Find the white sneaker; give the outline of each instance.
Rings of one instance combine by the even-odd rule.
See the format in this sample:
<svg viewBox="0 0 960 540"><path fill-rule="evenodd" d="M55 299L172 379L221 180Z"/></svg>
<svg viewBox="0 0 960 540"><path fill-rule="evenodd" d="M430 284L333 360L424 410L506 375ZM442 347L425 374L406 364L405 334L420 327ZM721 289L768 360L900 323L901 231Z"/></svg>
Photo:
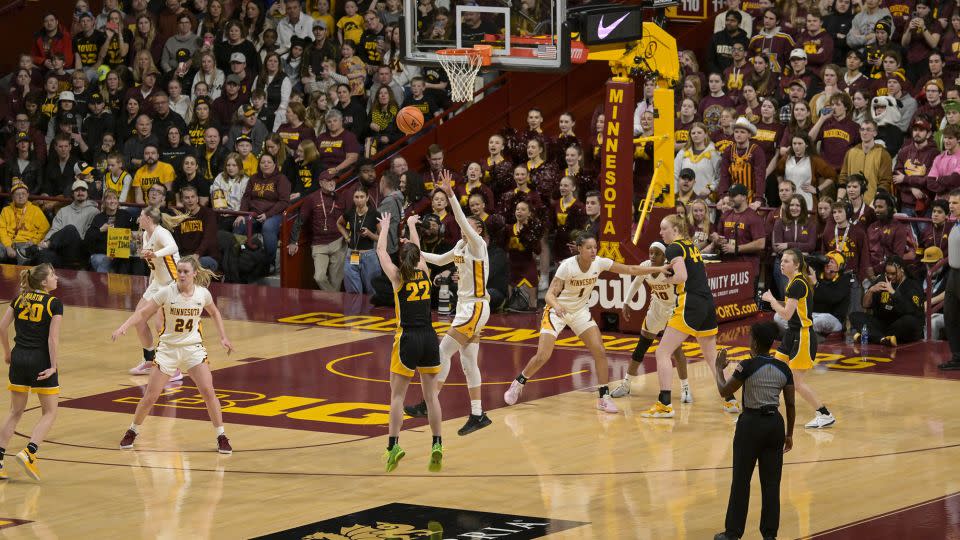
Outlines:
<svg viewBox="0 0 960 540"><path fill-rule="evenodd" d="M549 287L549 279L547 275L542 275L540 278L538 286L538 291L546 291Z"/></svg>
<svg viewBox="0 0 960 540"><path fill-rule="evenodd" d="M738 414L742 412L739 402L735 399L728 401L724 401L723 406L723 410L728 413L734 414Z"/></svg>
<svg viewBox="0 0 960 540"><path fill-rule="evenodd" d="M681 403L693 403L693 398L689 386L681 386Z"/></svg>
<svg viewBox="0 0 960 540"><path fill-rule="evenodd" d="M130 369L128 373L132 375L150 375L152 368L152 363L145 361L143 361L135 367Z"/></svg>
<svg viewBox="0 0 960 540"><path fill-rule="evenodd" d="M627 396L630 394L630 382L624 378L620 383L609 395L614 398L619 398Z"/></svg>
<svg viewBox="0 0 960 540"><path fill-rule="evenodd" d="M605 395L597 400L597 408L602 411L608 413L615 414L619 412L617 407L612 400L610 395Z"/></svg>
<svg viewBox="0 0 960 540"><path fill-rule="evenodd" d="M828 414L824 415L818 411L814 419L809 422L804 426L807 428L812 428L816 429L825 428L835 424L836 420L832 414Z"/></svg>
<svg viewBox="0 0 960 540"><path fill-rule="evenodd" d="M519 399L521 392L522 394L523 385L516 380L513 380L509 388L504 394L504 400L508 405L512 405L516 403Z"/></svg>
<svg viewBox="0 0 960 540"><path fill-rule="evenodd" d="M170 378L168 382L172 382L181 381L183 378L183 373L178 369L174 375Z"/></svg>

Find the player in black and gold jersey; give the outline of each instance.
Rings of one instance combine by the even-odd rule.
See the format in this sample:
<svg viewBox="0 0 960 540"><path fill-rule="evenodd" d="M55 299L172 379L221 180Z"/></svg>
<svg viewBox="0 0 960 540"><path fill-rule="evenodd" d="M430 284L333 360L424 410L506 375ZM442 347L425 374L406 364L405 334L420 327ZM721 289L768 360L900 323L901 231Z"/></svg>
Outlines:
<svg viewBox="0 0 960 540"><path fill-rule="evenodd" d="M789 280L785 293L785 303L778 302L769 290L762 295L761 299L768 302L777 314L788 322L788 327L774 356L778 359L789 364L794 378L796 390L816 411L814 419L804 425L808 428L824 428L835 424L836 419L805 381L806 373L816 365L817 345L816 333L812 331L812 315L811 302L813 291L807 277L810 271L802 253L796 249L787 249L781 259L781 271Z"/></svg>
<svg viewBox="0 0 960 540"><path fill-rule="evenodd" d="M52 266L48 264L42 264L21 272L20 281L21 293L9 306L0 320L0 339L6 363L10 366L8 387L11 392L11 403L10 412L0 430L0 479L7 478L2 462L6 447L24 411L30 392L36 393L40 400L43 415L32 431L28 446L16 455L27 474L36 481L40 479L37 464L38 447L52 427L57 411L59 388L57 369L57 358L63 309L62 302L50 294L57 288L57 277ZM9 346L8 328L13 322L16 333L12 353Z"/></svg>
<svg viewBox="0 0 960 540"><path fill-rule="evenodd" d="M666 246L665 259L670 270L664 284L671 284L675 286L676 304L673 314L668 322L656 351L657 368L660 390L657 402L640 416L651 418L671 418L675 415L671 404L672 368L671 359L673 352L679 348L689 335L696 338L709 368L715 371L717 322L715 307L701 253L688 237L686 220L677 215L670 215L663 219L660 226L660 232ZM739 404L731 394L725 397L724 410L733 413L740 413Z"/></svg>
<svg viewBox="0 0 960 540"><path fill-rule="evenodd" d="M390 372L391 399L389 425L389 437L386 456L386 472L393 471L405 454L398 444L399 431L402 425L404 400L409 385L416 371L420 372L422 388L427 407L429 423L433 437L429 470L436 473L441 469L442 451L441 428L442 417L438 397L437 376L441 369L440 363L438 339L432 324L430 293L431 284L426 263L421 255L416 227L418 218L414 216L407 221L411 239L402 244L398 252L399 268L393 263L387 251L388 238L391 227L391 213L382 213L380 220L380 232L377 245L377 254L383 271L393 285L398 323L398 327L391 355Z"/></svg>

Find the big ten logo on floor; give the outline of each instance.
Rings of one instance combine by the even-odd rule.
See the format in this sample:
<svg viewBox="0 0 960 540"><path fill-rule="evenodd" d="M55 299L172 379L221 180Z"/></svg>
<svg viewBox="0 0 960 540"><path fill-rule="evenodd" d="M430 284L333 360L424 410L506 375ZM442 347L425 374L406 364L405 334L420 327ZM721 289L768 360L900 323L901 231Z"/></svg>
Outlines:
<svg viewBox="0 0 960 540"><path fill-rule="evenodd" d="M529 540L582 526L588 523L507 514L396 503L386 505L328 519L259 537L253 540L305 539L320 540L335 540L422 539L426 540L481 539Z"/></svg>
<svg viewBox="0 0 960 540"><path fill-rule="evenodd" d="M321 398L284 395L272 396L262 393L236 390L216 389L216 394L221 404L222 412L226 414L245 415L269 418L281 416L295 420L332 423L362 426L385 425L389 420L389 405L363 402L336 402ZM156 406L205 411L206 407L197 387L185 386L166 389L158 400ZM142 399L137 396L126 396L113 401L135 405Z"/></svg>
<svg viewBox="0 0 960 540"><path fill-rule="evenodd" d="M397 327L397 319L380 317L373 315L347 315L331 312L312 312L278 319L280 323L303 325L314 325L327 328L349 329L393 333ZM486 325L480 340L488 342L519 343L538 343L540 330L539 326L532 328L517 328ZM623 337L602 335L606 350L617 351L632 351L636 346L639 337ZM555 344L558 347L585 347L584 343L575 336L557 340ZM450 326L450 322L435 321L433 325L438 334L445 333Z"/></svg>
<svg viewBox="0 0 960 540"><path fill-rule="evenodd" d="M875 356L848 356L840 354L817 353L817 362L826 365L829 369L852 370L859 370L871 368L878 365L892 362L894 358Z"/></svg>

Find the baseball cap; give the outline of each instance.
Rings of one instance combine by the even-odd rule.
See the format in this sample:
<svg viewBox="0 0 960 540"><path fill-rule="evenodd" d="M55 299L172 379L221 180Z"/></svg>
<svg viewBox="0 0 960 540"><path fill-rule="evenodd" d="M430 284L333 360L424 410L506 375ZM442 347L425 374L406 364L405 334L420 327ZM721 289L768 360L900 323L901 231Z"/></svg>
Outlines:
<svg viewBox="0 0 960 540"><path fill-rule="evenodd" d="M92 173L94 169L94 167L83 161L75 163L74 170L74 175L88 175Z"/></svg>
<svg viewBox="0 0 960 540"><path fill-rule="evenodd" d="M78 14L78 20L85 18L95 18L92 12L88 11L85 11Z"/></svg>
<svg viewBox="0 0 960 540"><path fill-rule="evenodd" d="M252 144L252 140L249 136L245 135L240 135L234 142L234 146L236 147L239 143L243 142L247 142Z"/></svg>
<svg viewBox="0 0 960 540"><path fill-rule="evenodd" d="M94 92L96 93L91 94L89 100L90 103L104 103L105 101L103 97L99 92Z"/></svg>
<svg viewBox="0 0 960 540"><path fill-rule="evenodd" d="M798 58L806 59L808 58L807 54L804 49L800 48L796 48L791 51L789 59Z"/></svg>
<svg viewBox="0 0 960 540"><path fill-rule="evenodd" d="M805 91L807 90L807 86L805 82L801 79L798 78L793 80L789 83L788 87L798 86L804 90Z"/></svg>
<svg viewBox="0 0 960 540"><path fill-rule="evenodd" d="M71 189L71 191L76 191L74 190L81 189L88 190L89 188L88 183L84 180L82 180L78 179L73 182Z"/></svg>
<svg viewBox="0 0 960 540"><path fill-rule="evenodd" d="M230 57L230 63L246 63L247 61L245 55L241 52L233 52Z"/></svg>
<svg viewBox="0 0 960 540"><path fill-rule="evenodd" d="M228 84L232 84L241 85L242 81L242 78L237 74L231 74L226 78L225 83Z"/></svg>
<svg viewBox="0 0 960 540"><path fill-rule="evenodd" d="M748 194L748 190L746 186L742 184L734 184L729 188L728 193L731 197L740 195L747 196Z"/></svg>
<svg viewBox="0 0 960 540"><path fill-rule="evenodd" d="M189 60L191 56L190 50L183 48L177 50L176 55L176 60L179 64L179 62L185 62Z"/></svg>
<svg viewBox="0 0 960 540"><path fill-rule="evenodd" d="M17 143L22 142L30 142L30 138L28 133L24 131L21 131L17 133L16 137L16 141Z"/></svg>
<svg viewBox="0 0 960 540"><path fill-rule="evenodd" d="M931 246L926 248L923 252L923 256L920 262L927 264L936 263L943 259L944 255L943 250L935 246Z"/></svg>
<svg viewBox="0 0 960 540"><path fill-rule="evenodd" d="M920 129L928 131L932 130L932 126L929 120L925 117L919 114L914 120L911 125L911 129Z"/></svg>
<svg viewBox="0 0 960 540"><path fill-rule="evenodd" d="M59 101L75 101L75 96L73 92L71 91L62 91L59 95Z"/></svg>
<svg viewBox="0 0 960 540"><path fill-rule="evenodd" d="M844 267L845 263L845 259L842 253L834 250L827 253L826 256L827 258L833 260L837 264L839 269L842 271Z"/></svg>
<svg viewBox="0 0 960 540"><path fill-rule="evenodd" d="M241 107L242 116L249 117L256 116L257 112L256 108L249 104L247 104Z"/></svg>
<svg viewBox="0 0 960 540"><path fill-rule="evenodd" d="M680 178L695 179L696 175L694 171L690 168L685 168L680 171L679 176Z"/></svg>
<svg viewBox="0 0 960 540"><path fill-rule="evenodd" d="M315 19L313 24L313 28L318 28L318 27L322 28L327 29L327 24L325 20L321 19Z"/></svg>

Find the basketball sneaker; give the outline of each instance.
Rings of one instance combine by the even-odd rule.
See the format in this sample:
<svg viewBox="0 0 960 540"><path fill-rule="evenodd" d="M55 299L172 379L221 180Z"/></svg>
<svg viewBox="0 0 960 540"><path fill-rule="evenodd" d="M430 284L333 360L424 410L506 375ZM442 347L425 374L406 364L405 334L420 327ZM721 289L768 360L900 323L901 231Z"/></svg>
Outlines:
<svg viewBox="0 0 960 540"><path fill-rule="evenodd" d="M26 449L24 449L18 453L16 457L23 467L25 471L33 480L38 481L40 480L39 470L37 465L38 459L35 454Z"/></svg>
<svg viewBox="0 0 960 540"><path fill-rule="evenodd" d="M673 418L675 414L671 405L665 405L658 401L654 405L647 410L641 413L641 417L648 418Z"/></svg>
<svg viewBox="0 0 960 540"><path fill-rule="evenodd" d="M440 443L435 443L432 447L430 461L427 469L431 472L440 472L442 467L443 448Z"/></svg>
<svg viewBox="0 0 960 540"><path fill-rule="evenodd" d="M232 454L232 447L230 444L228 437L224 434L221 434L217 437L218 453L228 455Z"/></svg>
<svg viewBox="0 0 960 540"><path fill-rule="evenodd" d="M138 434L138 433L131 429L128 429L122 439L120 443L120 448L124 449L128 449L133 448L134 442Z"/></svg>
<svg viewBox="0 0 960 540"><path fill-rule="evenodd" d="M597 409L607 413L615 414L619 412L619 410L612 400L610 395L608 394L598 399L597 404Z"/></svg>
<svg viewBox="0 0 960 540"><path fill-rule="evenodd" d="M0 480L4 480L8 479L8 476L2 462L0 462Z"/></svg>
<svg viewBox="0 0 960 540"><path fill-rule="evenodd" d="M385 452L384 457L386 461L386 472L391 472L396 469L400 461L405 455L404 450L397 444L395 444L392 449Z"/></svg>
<svg viewBox="0 0 960 540"><path fill-rule="evenodd" d="M681 386L681 403L693 403L693 399L692 394L690 390L689 385L684 385L686 386Z"/></svg>
<svg viewBox="0 0 960 540"><path fill-rule="evenodd" d="M174 382L181 381L184 377L182 372L178 368L176 372L173 376L172 375L168 381L169 382Z"/></svg>
<svg viewBox="0 0 960 540"><path fill-rule="evenodd" d="M149 375L151 371L152 367L152 362L143 361L135 367L130 369L128 373L131 375Z"/></svg>
<svg viewBox="0 0 960 540"><path fill-rule="evenodd" d="M424 418L428 416L427 407L424 400L414 405L408 406L404 406L404 413L408 416L416 418Z"/></svg>
<svg viewBox="0 0 960 540"><path fill-rule="evenodd" d="M524 385L520 384L517 380L513 380L509 388L504 395L504 401L509 405L513 405L518 401L523 389Z"/></svg>
<svg viewBox="0 0 960 540"><path fill-rule="evenodd" d="M832 414L823 414L818 411L817 410L815 418L806 424L805 425L806 428L812 428L816 429L825 428L835 424L836 420Z"/></svg>
<svg viewBox="0 0 960 540"><path fill-rule="evenodd" d="M893 347L897 347L898 343L895 334L890 336L886 336L881 339L881 344L885 346Z"/></svg>
<svg viewBox="0 0 960 540"><path fill-rule="evenodd" d="M730 400L725 400L722 406L723 410L728 413L733 414L738 414L742 412L739 402L735 398Z"/></svg>
<svg viewBox="0 0 960 540"><path fill-rule="evenodd" d="M479 415L469 415L468 419L461 429L458 431L458 435L463 436L467 435L492 424L492 420L484 412Z"/></svg>
<svg viewBox="0 0 960 540"><path fill-rule="evenodd" d="M626 396L630 395L630 381L624 378L617 387L610 394L611 397L616 398L626 397Z"/></svg>

